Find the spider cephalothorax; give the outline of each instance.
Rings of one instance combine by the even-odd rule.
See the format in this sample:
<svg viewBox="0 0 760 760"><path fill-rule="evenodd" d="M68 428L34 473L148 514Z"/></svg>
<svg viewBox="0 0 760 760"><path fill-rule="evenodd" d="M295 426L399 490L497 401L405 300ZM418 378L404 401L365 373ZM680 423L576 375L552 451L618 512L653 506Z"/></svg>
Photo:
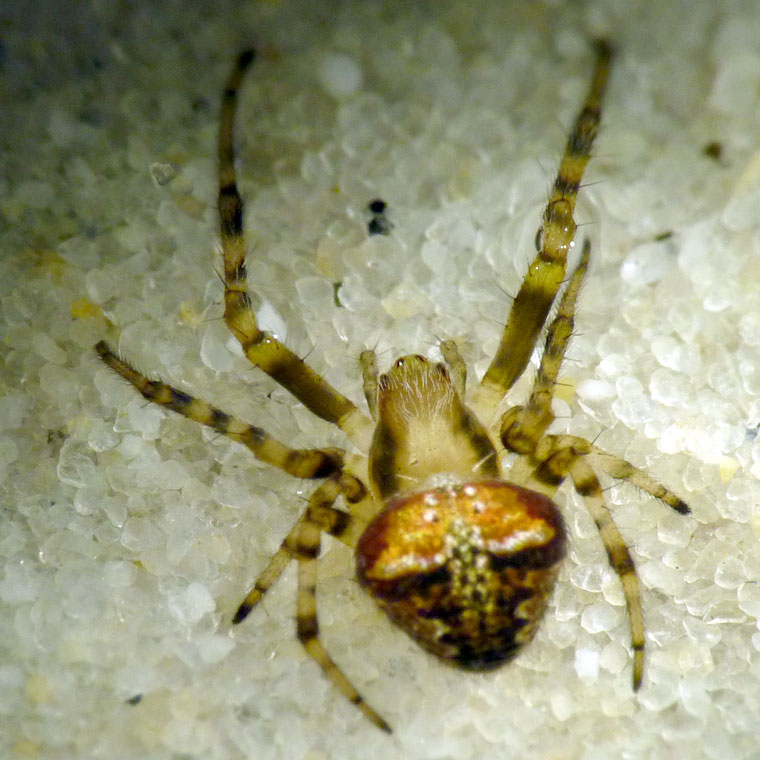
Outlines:
<svg viewBox="0 0 760 760"><path fill-rule="evenodd" d="M573 246L575 200L596 134L613 51L604 40L595 44L596 64L586 101L573 126L536 238L537 252L511 308L499 347L469 404L465 401L466 367L454 342L445 340L439 347L445 363L434 363L419 355L400 357L386 374L378 376L373 351L361 354L364 391L370 418L273 336L259 329L247 290L242 203L234 167L233 132L238 90L254 55L250 50L240 55L224 91L219 139L219 215L224 263L225 321L250 361L271 376L316 415L338 426L365 456L349 455L339 449L292 449L263 431L161 382L147 379L100 342L95 348L104 362L134 385L148 399L206 425L248 447L256 457L296 477L321 480L308 505L235 614L233 623L241 623L292 560L298 561L297 634L309 655L317 661L329 679L381 729L390 730L385 720L367 704L320 643L317 619L316 566L323 531L356 550L358 580L393 620L432 654L467 669L489 670L511 658L535 634L565 551L565 527L552 498L559 484L568 477L587 504L624 591L630 617L634 689L640 685L643 672L644 636L639 590L632 558L608 511L593 467L637 485L683 515L689 511L685 503L641 470L576 436L549 434L554 388L573 326L577 296L588 266L590 246L586 241L578 264L566 281L567 257ZM525 369L562 284L566 286L548 326L544 352L527 402L498 414L504 396ZM507 453L518 455L510 469L502 465Z"/></svg>

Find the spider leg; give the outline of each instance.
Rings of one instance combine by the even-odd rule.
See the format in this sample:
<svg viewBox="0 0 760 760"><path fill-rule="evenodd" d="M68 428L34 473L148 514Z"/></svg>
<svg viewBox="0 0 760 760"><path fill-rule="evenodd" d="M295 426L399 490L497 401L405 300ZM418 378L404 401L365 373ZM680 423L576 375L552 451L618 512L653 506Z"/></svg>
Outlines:
<svg viewBox="0 0 760 760"><path fill-rule="evenodd" d="M253 586L239 606L232 620L234 624L242 623L268 590L272 587L288 565L298 554L298 543L302 523L308 522L318 526L323 531L353 547L356 542L356 535L365 528L361 520L332 506L341 493L345 495L356 487L353 483L346 483L347 478L355 482L363 494L365 488L351 475L344 475L340 477L327 480L311 495L306 513L294 526L268 564L260 573Z"/></svg>
<svg viewBox="0 0 760 760"><path fill-rule="evenodd" d="M602 99L606 88L612 55L612 48L608 42L601 40L596 42L596 62L591 84L585 103L573 126L543 217L536 241L538 252L530 266L512 306L499 347L477 390L474 406L484 412L493 410L526 367L538 335L543 326L556 294L565 276L567 255L573 244L576 227L573 217L578 189L591 153L599 125Z"/></svg>
<svg viewBox="0 0 760 760"><path fill-rule="evenodd" d="M599 448L584 438L572 435L546 436L554 441L553 445L558 448L562 446L570 446L579 453L587 457L590 462L609 475L620 480L624 480L668 505L671 509L682 515L691 514L691 510L686 502L647 473L629 462Z"/></svg>
<svg viewBox="0 0 760 760"><path fill-rule="evenodd" d="M585 504L596 525L613 569L620 578L628 611L631 634L631 644L634 655L633 676L633 690L638 690L641 685L644 665L644 628L639 585L633 560L623 538L614 522L604 499L599 481L591 466L585 460L582 452L571 446L563 446L550 455L536 468L535 477L547 483L558 485L568 474L572 479L575 489L584 499Z"/></svg>
<svg viewBox="0 0 760 760"><path fill-rule="evenodd" d="M387 722L373 709L365 701L328 653L319 638L316 596L317 566L317 557L320 547L320 527L310 522L303 522L300 527L298 542L298 557L297 635L307 652L319 665L329 680L379 728L389 733L391 729Z"/></svg>
<svg viewBox="0 0 760 760"><path fill-rule="evenodd" d="M391 734L391 726L371 708L331 657L319 639L319 624L317 618L317 598L316 594L317 576L317 557L319 553L321 532L318 526L310 522L303 522L300 527L298 542L298 593L296 617L296 626L298 639L303 645L308 655L314 659L327 677L347 699L357 706L378 728Z"/></svg>
<svg viewBox="0 0 760 760"><path fill-rule="evenodd" d="M571 465L570 473L575 489L582 496L601 536L611 565L620 578L627 606L631 632L631 644L634 655L633 676L633 690L638 690L641 685L643 673L645 649L643 615L641 605L639 584L632 558L623 538L614 522L604 499L598 479L589 464L580 457L575 457Z"/></svg>
<svg viewBox="0 0 760 760"><path fill-rule="evenodd" d="M300 527L300 520L283 542L266 567L256 579L254 585L240 604L233 617L232 624L238 624L243 622L269 589L274 585L294 556L296 549L297 532Z"/></svg>
<svg viewBox="0 0 760 760"><path fill-rule="evenodd" d="M233 619L233 625L242 622L280 576L292 559L298 560L297 635L307 653L316 661L330 681L378 727L390 733L390 725L370 707L327 652L319 639L316 598L317 560L321 546L321 532L327 532L353 547L365 526L367 521L334 508L333 504L341 493L349 503L361 502L367 495L363 485L352 475L343 473L326 481L311 495L306 513L292 529L266 567L256 580L254 586L240 605Z"/></svg>
<svg viewBox="0 0 760 760"><path fill-rule="evenodd" d="M588 266L590 250L590 243L586 239L580 261L573 273L560 301L558 311L549 328L545 345L538 371L530 396L526 405L511 408L504 416L501 424L501 439L507 449L520 453L532 452L554 418L551 406L558 375L566 349L573 332L575 307L579 291Z"/></svg>
<svg viewBox="0 0 760 760"><path fill-rule="evenodd" d="M580 455L587 457L588 461L612 477L628 482L659 500L680 514L686 515L692 513L685 501L657 481L642 469L638 468L627 461L597 447L590 442L580 437L569 435L559 435L557 436L546 436L546 440L555 448L570 447Z"/></svg>
<svg viewBox="0 0 760 760"><path fill-rule="evenodd" d="M317 560L321 546L321 532L326 531L340 538L351 526L351 516L331 507L336 498L348 487L353 488L358 481L352 476L348 477L356 483L342 483L339 478L332 478L324 483L312 494L306 514L293 528L236 613L233 622L240 623L268 589L278 578L290 560L294 558L298 561L297 634L306 651L317 663L331 682L376 725L383 730L390 733L390 725L370 707L327 652L319 639L316 593L317 573ZM357 492L348 497L358 500L362 497Z"/></svg>
<svg viewBox="0 0 760 760"><path fill-rule="evenodd" d="M592 445L589 460L596 464L599 468L611 476L628 482L655 497L680 514L690 514L691 510L687 504L681 498L654 479L643 470L638 468L626 461Z"/></svg>
<svg viewBox="0 0 760 760"><path fill-rule="evenodd" d="M339 510L331 506L342 493L348 502L359 501L367 493L362 484L354 476L343 473L339 476L330 478L319 486L310 497L307 511L292 529L266 567L256 579L254 585L238 608L233 618L233 624L239 624L245 619L269 589L278 579L291 560L297 557L301 526L306 521L353 547L367 522L359 517Z"/></svg>
<svg viewBox="0 0 760 760"><path fill-rule="evenodd" d="M104 363L130 383L148 400L207 426L249 448L256 458L299 478L323 478L341 470L343 463L343 452L338 449L290 449L260 428L248 424L229 415L206 402L195 398L163 382L150 380L112 352L105 342L101 341L94 347Z"/></svg>
<svg viewBox="0 0 760 760"><path fill-rule="evenodd" d="M368 438L369 422L351 401L338 392L314 370L273 336L259 329L248 292L245 259L245 241L243 223L243 201L238 190L234 162L234 125L239 91L245 71L254 60L254 52L250 49L239 56L225 88L221 111L218 151L219 159L219 191L218 202L224 269L225 322L232 333L238 340L247 358L285 388L316 415L338 426L360 447L364 446Z"/></svg>

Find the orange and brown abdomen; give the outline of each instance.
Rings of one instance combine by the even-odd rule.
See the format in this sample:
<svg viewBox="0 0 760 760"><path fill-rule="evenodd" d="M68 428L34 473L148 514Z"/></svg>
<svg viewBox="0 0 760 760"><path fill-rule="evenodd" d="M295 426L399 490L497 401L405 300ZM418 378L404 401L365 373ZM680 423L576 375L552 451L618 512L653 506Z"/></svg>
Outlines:
<svg viewBox="0 0 760 760"><path fill-rule="evenodd" d="M565 530L559 511L551 500L541 494L501 481L493 480L441 487L392 501L367 527L356 548L358 578L392 620L429 651L459 667L480 670L496 667L515 655L519 647L531 640L539 623L558 572L565 547Z"/></svg>

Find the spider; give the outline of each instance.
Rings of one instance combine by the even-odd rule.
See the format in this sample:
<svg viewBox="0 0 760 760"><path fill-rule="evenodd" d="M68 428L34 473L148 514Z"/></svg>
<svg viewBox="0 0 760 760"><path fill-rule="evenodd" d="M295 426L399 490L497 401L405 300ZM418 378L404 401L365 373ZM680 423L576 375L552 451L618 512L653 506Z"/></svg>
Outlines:
<svg viewBox="0 0 760 760"><path fill-rule="evenodd" d="M328 533L355 550L358 580L390 618L427 650L452 665L483 672L509 661L536 633L564 555L566 530L552 496L568 476L593 517L613 568L621 580L630 621L634 691L641 685L644 663L644 631L639 588L632 557L607 508L595 469L639 487L683 515L691 511L681 499L636 467L577 436L546 432L553 420L552 400L558 374L573 328L577 297L589 265L590 245L586 240L548 326L539 368L526 403L498 413L506 393L524 371L566 275L567 257L573 245L576 226L573 216L577 192L596 137L613 51L608 41L595 42L595 65L588 95L571 131L536 237L537 251L512 305L500 344L469 405L465 403L466 366L453 340L440 343L441 364L413 354L398 358L385 374L379 374L372 349L361 353L363 387L370 418L275 337L259 329L247 288L242 200L237 187L233 147L238 92L255 51L240 54L224 89L219 135L219 214L223 260L224 320L252 364L262 369L316 415L338 426L361 455L334 448L292 449L262 430L160 381L147 379L101 341L95 348L101 359L149 400L214 429L249 448L255 457L295 477L320 481L306 507L233 616L234 625L244 620L293 559L298 563L297 637L331 682L379 728L390 732L389 725L362 697L321 643L317 618L316 581L322 533ZM503 461L510 453L515 462L508 470Z"/></svg>

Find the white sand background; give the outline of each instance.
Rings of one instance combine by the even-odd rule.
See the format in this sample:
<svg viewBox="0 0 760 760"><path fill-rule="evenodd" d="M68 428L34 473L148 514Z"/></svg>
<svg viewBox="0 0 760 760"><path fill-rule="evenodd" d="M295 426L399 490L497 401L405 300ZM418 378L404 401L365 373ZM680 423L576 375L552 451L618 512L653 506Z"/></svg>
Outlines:
<svg viewBox="0 0 760 760"><path fill-rule="evenodd" d="M34 6L8 1L0 11L0 474L0 756L16 759L264 760L517 758L528 759L760 758L760 513L760 442L760 31L757 3L499 2L84 2L43 0ZM570 550L537 640L513 663L485 677L457 672L432 659L386 620L353 579L351 552L328 539L320 566L319 604L324 643L366 697L395 729L390 737L373 728L327 681L294 638L295 575L291 567L247 622L231 631L231 613L297 517L312 486L256 463L245 449L146 403L98 362L91 346L106 337L143 370L263 427L293 446L344 445L344 439L244 362L223 324L217 236L215 143L221 90L235 53L251 43L261 51L240 105L240 183L247 197L251 281L261 319L354 401L363 404L358 353L377 345L381 366L410 351L436 358L439 338L455 338L463 348L473 382L482 374L533 250L533 239L569 126L585 92L592 63L589 39L605 34L618 46L600 137L576 215L594 247L553 430L583 435L648 470L691 503L694 516L682 517L626 484L603 482L616 520L632 548L642 584L649 655L642 690L632 694L629 634L621 590L583 503L567 486L557 496L570 530ZM387 201L391 235L369 237L367 203L377 196ZM509 397L516 404L529 388L531 369Z"/></svg>

